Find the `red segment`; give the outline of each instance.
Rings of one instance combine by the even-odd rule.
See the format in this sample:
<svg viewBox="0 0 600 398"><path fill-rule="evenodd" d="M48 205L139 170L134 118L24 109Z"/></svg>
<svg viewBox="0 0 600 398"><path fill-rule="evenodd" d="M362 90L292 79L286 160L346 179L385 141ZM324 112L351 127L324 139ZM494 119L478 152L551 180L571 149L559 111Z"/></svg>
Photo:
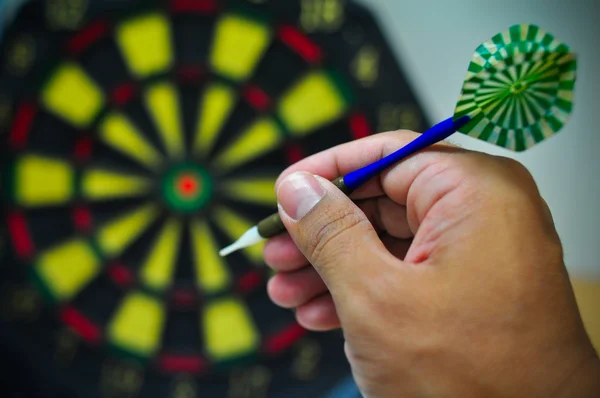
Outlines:
<svg viewBox="0 0 600 398"><path fill-rule="evenodd" d="M173 12L177 13L182 12L194 12L209 13L213 13L217 11L217 5L215 0L172 0L171 7Z"/></svg>
<svg viewBox="0 0 600 398"><path fill-rule="evenodd" d="M164 354L159 357L159 366L162 371L170 373L177 373L182 372L196 374L203 372L206 368L206 364L200 356L172 355Z"/></svg>
<svg viewBox="0 0 600 398"><path fill-rule="evenodd" d="M9 137L9 141L12 146L17 149L22 149L26 143L31 126L36 112L36 107L32 104L23 104L19 109L15 117Z"/></svg>
<svg viewBox="0 0 600 398"><path fill-rule="evenodd" d="M289 164L293 164L301 160L305 157L304 153L300 145L298 144L290 144L285 149Z"/></svg>
<svg viewBox="0 0 600 398"><path fill-rule="evenodd" d="M118 106L121 106L132 100L134 96L136 91L136 86L132 83L126 83L119 86L113 90L111 94L111 98L114 104Z"/></svg>
<svg viewBox="0 0 600 398"><path fill-rule="evenodd" d="M307 62L311 64L317 63L321 61L323 57L322 50L299 30L293 26L287 25L279 27L277 34L279 39L297 53Z"/></svg>
<svg viewBox="0 0 600 398"><path fill-rule="evenodd" d="M93 225L92 215L88 208L84 207L75 207L73 211L73 221L77 230L81 232L86 232L91 230Z"/></svg>
<svg viewBox="0 0 600 398"><path fill-rule="evenodd" d="M186 65L179 67L177 71L177 75L180 80L184 82L196 82L202 79L204 72L202 68L198 66L192 65Z"/></svg>
<svg viewBox="0 0 600 398"><path fill-rule="evenodd" d="M283 351L289 347L308 332L298 324L294 323L292 325L267 339L264 344L264 350L270 354L274 354Z"/></svg>
<svg viewBox="0 0 600 398"><path fill-rule="evenodd" d="M244 90L243 95L246 101L252 106L256 109L260 111L265 111L270 107L271 101L268 95L263 90L256 86L250 85Z"/></svg>
<svg viewBox="0 0 600 398"><path fill-rule="evenodd" d="M70 39L67 45L70 53L74 54L78 54L82 52L92 44L98 40L107 33L109 29L109 24L105 21L98 21L77 33L74 37Z"/></svg>
<svg viewBox="0 0 600 398"><path fill-rule="evenodd" d="M355 113L357 114L352 115L350 119L350 128L354 139L358 139L366 137L371 135L371 129L368 123L367 119L364 114L360 113Z"/></svg>
<svg viewBox="0 0 600 398"><path fill-rule="evenodd" d="M196 304L197 298L195 290L191 289L184 289L180 288L175 290L171 293L171 300L175 307L180 308L188 308L192 307Z"/></svg>
<svg viewBox="0 0 600 398"><path fill-rule="evenodd" d="M101 329L97 326L78 311L71 307L66 307L61 312L60 316L63 322L65 323L75 330L80 337L89 343L96 344L100 342L101 338Z"/></svg>
<svg viewBox="0 0 600 398"><path fill-rule="evenodd" d="M83 161L89 158L92 154L93 142L90 136L85 136L79 138L76 142L74 152L75 159L79 161Z"/></svg>
<svg viewBox="0 0 600 398"><path fill-rule="evenodd" d="M260 286L263 281L263 277L259 271L251 271L241 276L237 284L239 292L243 294L248 293L255 289L256 287Z"/></svg>
<svg viewBox="0 0 600 398"><path fill-rule="evenodd" d="M107 269L107 273L110 278L118 285L125 287L131 286L134 281L134 276L131 270L120 264L115 264Z"/></svg>
<svg viewBox="0 0 600 398"><path fill-rule="evenodd" d="M11 235L14 248L17 254L22 257L27 258L33 254L34 248L29 232L25 218L22 214L15 212L8 214L7 221L7 225Z"/></svg>

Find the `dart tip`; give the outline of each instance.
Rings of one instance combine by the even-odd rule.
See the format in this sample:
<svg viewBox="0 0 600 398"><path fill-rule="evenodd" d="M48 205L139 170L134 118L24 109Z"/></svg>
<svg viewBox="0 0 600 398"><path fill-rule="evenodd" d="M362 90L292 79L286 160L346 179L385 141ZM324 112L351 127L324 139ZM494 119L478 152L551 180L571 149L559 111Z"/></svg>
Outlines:
<svg viewBox="0 0 600 398"><path fill-rule="evenodd" d="M263 240L258 231L258 227L255 226L242 235L237 241L230 245L220 250L219 254L221 257L225 257L232 253L236 251L253 245Z"/></svg>

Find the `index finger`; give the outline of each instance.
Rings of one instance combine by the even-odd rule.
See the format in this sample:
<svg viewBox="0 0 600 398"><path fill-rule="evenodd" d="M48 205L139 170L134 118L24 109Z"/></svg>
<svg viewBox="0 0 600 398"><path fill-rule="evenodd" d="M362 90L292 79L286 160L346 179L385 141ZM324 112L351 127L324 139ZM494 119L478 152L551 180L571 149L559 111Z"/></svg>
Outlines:
<svg viewBox="0 0 600 398"><path fill-rule="evenodd" d="M391 154L421 135L413 131L403 130L398 130L378 134L341 144L303 159L292 165L282 172L276 181L275 186L276 191L281 181L291 174L300 171L308 172L329 180L333 180L381 159ZM379 196L386 194L385 187L382 183L382 178L398 166L393 166L381 174L380 178L372 178L350 195L354 199L361 199ZM441 142L419 152L430 152L445 148L458 148L445 142ZM410 167L413 155L401 162Z"/></svg>

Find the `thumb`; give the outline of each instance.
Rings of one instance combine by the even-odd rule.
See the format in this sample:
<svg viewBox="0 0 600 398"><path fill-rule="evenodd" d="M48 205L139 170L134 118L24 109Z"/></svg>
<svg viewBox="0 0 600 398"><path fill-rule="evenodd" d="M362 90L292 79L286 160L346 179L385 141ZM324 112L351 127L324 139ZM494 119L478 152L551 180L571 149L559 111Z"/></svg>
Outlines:
<svg viewBox="0 0 600 398"><path fill-rule="evenodd" d="M373 266L385 249L374 228L362 210L332 183L326 179L304 172L297 172L286 177L277 187L279 210L282 221L298 248L315 268L331 291L355 287L357 283L364 284L365 272L373 272Z"/></svg>

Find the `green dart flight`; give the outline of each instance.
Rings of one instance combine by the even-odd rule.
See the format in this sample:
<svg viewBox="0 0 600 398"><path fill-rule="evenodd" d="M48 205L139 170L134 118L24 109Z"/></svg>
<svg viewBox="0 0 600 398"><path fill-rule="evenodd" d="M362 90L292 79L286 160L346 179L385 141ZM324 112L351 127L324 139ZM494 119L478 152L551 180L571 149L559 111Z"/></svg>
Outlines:
<svg viewBox="0 0 600 398"><path fill-rule="evenodd" d="M569 47L536 25L523 24L511 26L506 32L497 34L477 48L471 60L461 94L455 110L455 119L466 115L472 119L459 131L465 134L510 150L523 151L548 138L556 133L565 125L573 108L573 94L576 77L576 57Z"/></svg>

